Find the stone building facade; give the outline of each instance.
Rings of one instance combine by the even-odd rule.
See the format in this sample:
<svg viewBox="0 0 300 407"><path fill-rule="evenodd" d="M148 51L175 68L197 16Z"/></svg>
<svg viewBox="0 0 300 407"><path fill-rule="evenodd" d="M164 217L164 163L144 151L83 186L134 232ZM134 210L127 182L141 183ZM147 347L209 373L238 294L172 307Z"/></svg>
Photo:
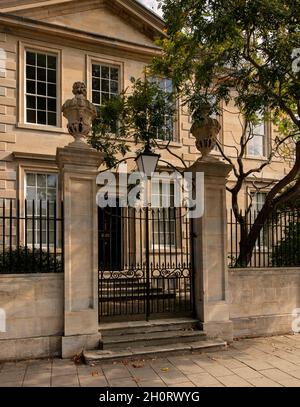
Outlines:
<svg viewBox="0 0 300 407"><path fill-rule="evenodd" d="M87 98L97 106L104 100L130 86L131 78L143 77L145 67L160 51L153 41L164 34L164 24L162 20L135 0L55 0L17 1L0 1L0 198L19 199L21 207L24 200L36 199L65 200L65 273L14 275L3 274L0 278L0 307L6 310L9 328L7 332L0 332L0 359L10 359L54 355L72 356L84 347L95 348L99 340L98 293L97 235L96 176L103 159L103 153L70 150L68 144L74 140L67 131L67 123L61 112L61 105L72 96L73 82L85 82L87 89ZM266 292L256 293L255 276L227 272L226 196L225 185L227 176L231 183L230 166L222 162L194 162L199 158L194 139L190 132L191 120L185 108L178 106L173 133L158 141L161 147L167 145L180 159L163 148L159 150L161 157L171 165L182 169L182 159L195 175L199 171L205 173L205 212L203 217L195 222L194 229L196 248L194 261L195 273L195 312L208 336L232 340L233 336L248 335L253 324L260 320L259 334L279 332L277 320L284 331L288 330L292 312L286 309L284 316L279 313L284 294L280 291L280 304L274 300L271 308ZM276 133L268 123L261 127L259 136L254 140L245 163L246 168L262 162L270 149ZM240 136L241 124L233 106L228 106L218 118L221 125L220 140L224 143L229 154L235 141ZM281 178L289 168L289 163L277 158L271 166L264 170L258 182L261 187ZM251 310L256 315L250 315L243 307L243 298L239 295L240 287L248 284L248 276L251 281L251 295L247 296L258 305ZM270 277L273 297L278 289L280 270ZM293 270L285 283L289 290L293 280L299 285L299 270ZM252 186L251 179L241 198L241 206L246 206ZM299 299L293 290L290 306L297 307ZM257 208L263 200L264 188L256 200ZM161 85L166 89L172 84L164 78ZM136 146L132 142L130 155L135 154ZM265 314L273 316L262 319L257 318ZM43 230L39 230L40 235L43 240Z"/></svg>
<svg viewBox="0 0 300 407"><path fill-rule="evenodd" d="M88 98L98 104L101 98L130 87L130 79L144 76L144 68L159 51L154 42L156 37L163 35L164 21L135 1L100 1L86 0L81 2L75 1L9 1L1 2L0 9L0 49L0 140L1 146L0 197L25 199L25 173L29 171L35 172L56 173L57 169L53 160L57 147L62 147L69 143L71 139L66 128L66 122L60 113L61 104L71 96L72 84L76 81L83 81L87 84ZM170 149L189 165L198 158L198 151L195 146L194 138L190 134L191 121L184 108L178 108ZM232 146L239 137L241 131L240 122L233 106L227 106L219 118L222 127L219 137L225 145ZM265 157L276 134L269 124L263 127L262 137L254 141L246 161L246 169L259 164ZM257 181L260 187L268 186L271 181L279 179L285 174L290 164L278 158L273 165L264 170ZM162 157L175 166L182 167L182 162L166 151L161 150ZM241 197L241 207L247 205L252 186L250 180ZM103 67L104 77L109 69L112 81L100 77L99 70ZM48 70L42 60L47 57L52 65ZM233 157L235 152L233 148L226 146L227 153ZM47 83L46 73L52 81ZM35 60L38 56L41 61Z"/></svg>

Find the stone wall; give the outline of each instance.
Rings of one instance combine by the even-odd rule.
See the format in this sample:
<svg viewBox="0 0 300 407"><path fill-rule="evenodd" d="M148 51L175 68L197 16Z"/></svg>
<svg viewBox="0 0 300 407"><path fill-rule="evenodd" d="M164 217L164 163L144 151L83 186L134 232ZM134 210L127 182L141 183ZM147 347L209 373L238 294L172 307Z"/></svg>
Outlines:
<svg viewBox="0 0 300 407"><path fill-rule="evenodd" d="M0 332L0 360L9 360L55 356L60 355L61 349L61 337L63 333L63 274L21 274L19 275L0 275L0 309L4 310L6 315L6 332Z"/></svg>
<svg viewBox="0 0 300 407"><path fill-rule="evenodd" d="M292 332L293 310L300 307L300 268L249 268L247 269L233 269L229 270L229 286L230 318L233 323L234 337L249 337L273 335Z"/></svg>

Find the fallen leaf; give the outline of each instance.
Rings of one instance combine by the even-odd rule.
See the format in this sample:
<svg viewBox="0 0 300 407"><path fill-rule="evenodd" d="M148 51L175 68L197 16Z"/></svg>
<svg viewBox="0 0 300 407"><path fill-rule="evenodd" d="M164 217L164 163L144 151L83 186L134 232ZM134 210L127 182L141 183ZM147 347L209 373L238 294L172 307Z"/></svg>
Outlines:
<svg viewBox="0 0 300 407"><path fill-rule="evenodd" d="M162 368L161 371L164 372L168 372L169 370L169 368L165 367L167 368Z"/></svg>
<svg viewBox="0 0 300 407"><path fill-rule="evenodd" d="M132 363L132 366L135 368L143 368L145 365L143 361L139 362L136 362Z"/></svg>
<svg viewBox="0 0 300 407"><path fill-rule="evenodd" d="M83 364L84 362L84 358L82 352L81 354L77 354L72 358L74 363L77 364Z"/></svg>
<svg viewBox="0 0 300 407"><path fill-rule="evenodd" d="M99 374L99 372L98 371L95 371L91 372L91 375L94 376L98 376Z"/></svg>

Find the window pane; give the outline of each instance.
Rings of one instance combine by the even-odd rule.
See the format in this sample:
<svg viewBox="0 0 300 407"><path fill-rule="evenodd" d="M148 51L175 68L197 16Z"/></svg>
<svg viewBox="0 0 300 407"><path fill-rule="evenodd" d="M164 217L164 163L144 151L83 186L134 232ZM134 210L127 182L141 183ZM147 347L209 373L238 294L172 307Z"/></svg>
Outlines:
<svg viewBox="0 0 300 407"><path fill-rule="evenodd" d="M37 80L42 81L46 81L46 69L41 68L37 68Z"/></svg>
<svg viewBox="0 0 300 407"><path fill-rule="evenodd" d="M51 201L55 201L56 193L56 188L48 188L47 193L47 200Z"/></svg>
<svg viewBox="0 0 300 407"><path fill-rule="evenodd" d="M36 97L34 96L27 96L26 98L27 108L34 109L36 108Z"/></svg>
<svg viewBox="0 0 300 407"><path fill-rule="evenodd" d="M109 79L109 67L103 66L101 66L101 77L103 78L105 78Z"/></svg>
<svg viewBox="0 0 300 407"><path fill-rule="evenodd" d="M103 93L105 92L101 93L101 104L102 104L106 103L109 99L109 94L107 93Z"/></svg>
<svg viewBox="0 0 300 407"><path fill-rule="evenodd" d="M44 111L38 111L37 114L37 122L41 124L46 124L46 112Z"/></svg>
<svg viewBox="0 0 300 407"><path fill-rule="evenodd" d="M93 92L92 98L92 102L96 104L100 104L100 92Z"/></svg>
<svg viewBox="0 0 300 407"><path fill-rule="evenodd" d="M37 188L37 200L45 200L47 199L46 188Z"/></svg>
<svg viewBox="0 0 300 407"><path fill-rule="evenodd" d="M250 155L259 156L263 156L264 154L264 138L260 136L254 136L250 141L249 139L248 148L248 152Z"/></svg>
<svg viewBox="0 0 300 407"><path fill-rule="evenodd" d="M92 84L93 90L99 90L100 92L100 79L96 78L93 78L92 80Z"/></svg>
<svg viewBox="0 0 300 407"><path fill-rule="evenodd" d="M37 186L40 187L46 187L46 179L47 179L45 174L37 174Z"/></svg>
<svg viewBox="0 0 300 407"><path fill-rule="evenodd" d="M44 82L37 82L37 94L40 95L46 95L46 83Z"/></svg>
<svg viewBox="0 0 300 407"><path fill-rule="evenodd" d="M48 70L47 77L47 81L51 83L56 83L56 71L54 70Z"/></svg>
<svg viewBox="0 0 300 407"><path fill-rule="evenodd" d="M111 68L111 79L114 80L118 81L119 79L119 70L116 68Z"/></svg>
<svg viewBox="0 0 300 407"><path fill-rule="evenodd" d="M47 124L52 126L56 126L57 122L57 118L56 113L54 113L48 112L48 122Z"/></svg>
<svg viewBox="0 0 300 407"><path fill-rule="evenodd" d="M26 195L26 199L29 201L35 200L36 198L36 189L35 187L27 186Z"/></svg>
<svg viewBox="0 0 300 407"><path fill-rule="evenodd" d="M37 54L37 66L42 67L46 67L46 55L44 54Z"/></svg>
<svg viewBox="0 0 300 407"><path fill-rule="evenodd" d="M36 65L36 53L30 52L26 52L26 64L29 65L34 65L32 66Z"/></svg>
<svg viewBox="0 0 300 407"><path fill-rule="evenodd" d="M118 92L118 82L112 81L110 83L110 89L111 93L117 94Z"/></svg>
<svg viewBox="0 0 300 407"><path fill-rule="evenodd" d="M56 97L56 85L48 84L48 96L52 97Z"/></svg>
<svg viewBox="0 0 300 407"><path fill-rule="evenodd" d="M56 112L56 107L57 109L56 103L56 99L48 98L47 101L47 110L51 112Z"/></svg>
<svg viewBox="0 0 300 407"><path fill-rule="evenodd" d="M46 98L41 97L37 97L37 109L42 110L46 110Z"/></svg>
<svg viewBox="0 0 300 407"><path fill-rule="evenodd" d="M92 68L92 76L96 77L100 77L100 66L98 65L94 65L93 63Z"/></svg>
<svg viewBox="0 0 300 407"><path fill-rule="evenodd" d="M36 68L31 66L27 66L26 69L26 78L29 79L35 80L36 78Z"/></svg>
<svg viewBox="0 0 300 407"><path fill-rule="evenodd" d="M173 89L173 85L172 80L168 79L166 79L165 82L165 91L171 93L172 93Z"/></svg>
<svg viewBox="0 0 300 407"><path fill-rule="evenodd" d="M35 81L27 80L26 83L26 92L31 94L35 94L36 92L36 90L35 86L36 82Z"/></svg>
<svg viewBox="0 0 300 407"><path fill-rule="evenodd" d="M54 174L48 174L47 177L47 185L49 189L49 187L56 188L57 178L58 177Z"/></svg>
<svg viewBox="0 0 300 407"><path fill-rule="evenodd" d="M104 92L109 92L109 81L107 80L102 80L101 83L101 91Z"/></svg>
<svg viewBox="0 0 300 407"><path fill-rule="evenodd" d="M51 69L55 69L56 71L57 65L56 67L57 63L57 58L55 56L47 55L47 67Z"/></svg>
<svg viewBox="0 0 300 407"><path fill-rule="evenodd" d="M36 179L35 174L27 173L26 176L26 180L27 186L35 186L36 184Z"/></svg>
<svg viewBox="0 0 300 407"><path fill-rule="evenodd" d="M27 109L26 120L29 123L36 123L36 112L35 110L31 110Z"/></svg>

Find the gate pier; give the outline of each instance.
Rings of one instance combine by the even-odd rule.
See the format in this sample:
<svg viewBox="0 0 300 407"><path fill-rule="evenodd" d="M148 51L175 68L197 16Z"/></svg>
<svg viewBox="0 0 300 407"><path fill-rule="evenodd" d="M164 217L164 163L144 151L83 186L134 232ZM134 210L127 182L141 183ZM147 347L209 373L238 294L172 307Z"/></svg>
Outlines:
<svg viewBox="0 0 300 407"><path fill-rule="evenodd" d="M218 337L231 342L233 338L233 325L229 318L228 291L227 240L226 186L227 178L231 170L231 166L221 161L208 158L210 159L200 159L193 164L187 171L192 172L194 180L198 173L204 173L204 212L202 217L193 219L194 245L195 292L195 306L196 316L201 322L202 327L209 338Z"/></svg>
<svg viewBox="0 0 300 407"><path fill-rule="evenodd" d="M85 349L92 349L98 347L100 338L98 330L98 261L97 232L96 179L98 168L103 161L103 154L83 146L82 148L69 146L57 149L57 160L60 171L61 188L65 211L64 232L65 261L64 274L64 335L62 339L62 357L71 357Z"/></svg>

